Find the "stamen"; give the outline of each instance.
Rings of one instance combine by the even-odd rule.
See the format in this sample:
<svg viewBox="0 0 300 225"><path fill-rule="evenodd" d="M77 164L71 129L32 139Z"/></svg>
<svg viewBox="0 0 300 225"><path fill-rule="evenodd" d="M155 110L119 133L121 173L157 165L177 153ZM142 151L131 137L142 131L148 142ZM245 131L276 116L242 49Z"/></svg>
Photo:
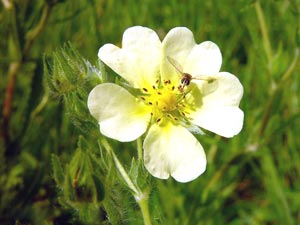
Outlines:
<svg viewBox="0 0 300 225"><path fill-rule="evenodd" d="M173 82L169 80L157 80L149 87L140 88L142 92L139 97L143 102L152 108L151 112L149 112L155 123L161 123L164 118L175 123L178 123L178 121L188 121L189 114L187 108L189 104L185 99L185 95L189 92L186 89L184 84Z"/></svg>
<svg viewBox="0 0 300 225"><path fill-rule="evenodd" d="M169 80L165 80L164 83L165 85L170 84L171 84L171 81Z"/></svg>

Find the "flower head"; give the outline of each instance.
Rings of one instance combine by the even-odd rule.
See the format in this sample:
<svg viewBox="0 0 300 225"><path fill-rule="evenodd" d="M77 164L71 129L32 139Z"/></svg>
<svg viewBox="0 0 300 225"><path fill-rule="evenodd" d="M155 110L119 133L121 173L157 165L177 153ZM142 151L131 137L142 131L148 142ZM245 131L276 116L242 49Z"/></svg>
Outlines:
<svg viewBox="0 0 300 225"><path fill-rule="evenodd" d="M98 55L101 60L130 84L134 88L140 90L134 95L124 88L112 83L99 84L89 93L88 104L89 110L99 123L101 133L108 137L124 142L133 141L145 133L147 133L143 144L145 168L154 176L166 180L170 175L179 182L187 182L196 178L204 172L206 167L206 158L203 148L196 138L189 132L188 127L200 127L225 137L231 137L239 133L242 128L244 113L238 108L243 92L243 87L235 76L227 72L219 72L222 61L221 53L217 45L209 41L196 45L192 32L188 28L180 27L172 29L161 42L155 32L148 28L137 26L128 29L123 34L122 49L112 44L106 44L100 48Z"/></svg>

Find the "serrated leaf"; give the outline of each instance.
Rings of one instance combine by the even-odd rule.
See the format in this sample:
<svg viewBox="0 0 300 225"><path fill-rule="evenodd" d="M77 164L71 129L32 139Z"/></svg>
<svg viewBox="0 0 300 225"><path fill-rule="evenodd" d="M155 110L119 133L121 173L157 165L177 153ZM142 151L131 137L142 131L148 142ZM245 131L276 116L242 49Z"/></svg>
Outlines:
<svg viewBox="0 0 300 225"><path fill-rule="evenodd" d="M96 174L93 174L92 176L95 186L97 194L97 199L98 201L102 201L104 199L105 195L105 189L103 184L99 178Z"/></svg>
<svg viewBox="0 0 300 225"><path fill-rule="evenodd" d="M62 168L61 163L57 155L53 154L51 156L52 169L53 173L53 177L56 183L59 187L62 187L64 182L65 176Z"/></svg>
<svg viewBox="0 0 300 225"><path fill-rule="evenodd" d="M55 93L58 91L56 88L55 84L54 86L53 78L52 73L53 75L53 58L47 58L45 54L43 57L43 65L44 83L46 87L47 87L50 92Z"/></svg>
<svg viewBox="0 0 300 225"><path fill-rule="evenodd" d="M68 200L74 201L75 199L75 192L73 186L71 175L69 172L65 177L64 182L63 188L64 194L64 198ZM68 172L68 167L67 170Z"/></svg>
<svg viewBox="0 0 300 225"><path fill-rule="evenodd" d="M139 168L137 167L139 167L137 163L136 162L135 158L133 158L131 162L131 166L130 168L129 175L132 181L136 184L137 184L137 181L139 173Z"/></svg>

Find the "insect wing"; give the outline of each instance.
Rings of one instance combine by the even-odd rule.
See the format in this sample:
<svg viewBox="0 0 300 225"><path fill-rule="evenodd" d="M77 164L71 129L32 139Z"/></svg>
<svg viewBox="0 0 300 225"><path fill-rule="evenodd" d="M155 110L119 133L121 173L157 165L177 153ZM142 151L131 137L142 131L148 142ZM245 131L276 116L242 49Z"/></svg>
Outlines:
<svg viewBox="0 0 300 225"><path fill-rule="evenodd" d="M214 77L206 75L194 75L196 76L192 76L192 79L198 80L202 80L210 82L214 81L216 79Z"/></svg>
<svg viewBox="0 0 300 225"><path fill-rule="evenodd" d="M183 72L181 65L174 59L169 56L167 56L167 58L170 63L179 73L183 74L183 73L182 70Z"/></svg>

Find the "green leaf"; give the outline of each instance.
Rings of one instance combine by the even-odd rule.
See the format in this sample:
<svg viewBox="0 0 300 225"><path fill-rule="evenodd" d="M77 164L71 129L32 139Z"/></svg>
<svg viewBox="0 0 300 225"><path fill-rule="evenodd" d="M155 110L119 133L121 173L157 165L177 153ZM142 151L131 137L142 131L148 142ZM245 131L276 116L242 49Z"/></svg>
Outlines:
<svg viewBox="0 0 300 225"><path fill-rule="evenodd" d="M69 168L67 167L68 174L66 176L64 182L63 189L64 193L64 197L67 201L68 203L69 199L71 201L75 201L75 191L74 191L72 179L69 171Z"/></svg>
<svg viewBox="0 0 300 225"><path fill-rule="evenodd" d="M51 91L58 95L65 95L69 93L76 92L80 89L87 93L95 86L103 81L102 75L99 67L103 67L99 61L96 66L92 65L90 62L80 55L78 51L73 47L71 43L66 43L63 48L52 53L52 56L48 58L44 57L44 63L46 78L46 80Z"/></svg>
<svg viewBox="0 0 300 225"><path fill-rule="evenodd" d="M62 168L61 163L57 155L53 154L51 156L52 167L53 173L53 177L56 183L59 187L63 187L62 186L64 182L65 176Z"/></svg>
<svg viewBox="0 0 300 225"><path fill-rule="evenodd" d="M102 201L104 199L105 195L105 189L103 184L99 178L100 177L95 174L92 175L92 176L95 186L97 194L97 199L98 201Z"/></svg>

